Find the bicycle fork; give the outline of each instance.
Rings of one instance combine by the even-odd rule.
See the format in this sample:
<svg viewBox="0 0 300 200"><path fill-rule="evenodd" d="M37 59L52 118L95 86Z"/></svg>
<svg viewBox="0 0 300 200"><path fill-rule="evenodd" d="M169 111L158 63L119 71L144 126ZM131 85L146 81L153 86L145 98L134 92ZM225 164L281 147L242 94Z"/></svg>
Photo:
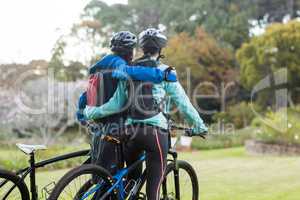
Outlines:
<svg viewBox="0 0 300 200"><path fill-rule="evenodd" d="M179 171L180 170L176 169L174 171L174 176L175 190L175 194L176 200L180 200L180 190L179 175Z"/></svg>
<svg viewBox="0 0 300 200"><path fill-rule="evenodd" d="M179 168L177 160L177 153L174 153L173 156L175 165L174 176L175 192L175 194L176 200L180 200L180 189L179 174Z"/></svg>
<svg viewBox="0 0 300 200"><path fill-rule="evenodd" d="M175 164L175 169L173 170L174 176L175 195L175 199L178 200L180 200L180 189L179 172L179 165L178 167L177 159L178 155L176 151L170 150L169 149L169 154L171 154L173 158L174 159L170 161ZM168 199L167 186L167 181L165 178L162 183L162 191L163 199Z"/></svg>

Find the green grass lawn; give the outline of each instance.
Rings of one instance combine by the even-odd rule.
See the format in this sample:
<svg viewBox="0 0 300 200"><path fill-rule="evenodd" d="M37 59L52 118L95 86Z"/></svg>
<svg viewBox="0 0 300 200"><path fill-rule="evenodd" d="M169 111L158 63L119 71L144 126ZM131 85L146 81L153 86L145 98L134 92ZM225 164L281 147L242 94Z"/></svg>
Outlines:
<svg viewBox="0 0 300 200"><path fill-rule="evenodd" d="M188 161L193 165L197 172L200 184L201 200L300 200L300 175L299 171L300 167L300 157L282 157L260 156L249 156L244 152L244 148L233 148L229 149L213 150L208 151L194 152L186 152L178 154L180 158ZM49 182L58 180L58 179L69 170L58 170L54 171L40 171L38 174L38 181L39 189L48 184Z"/></svg>
<svg viewBox="0 0 300 200"><path fill-rule="evenodd" d="M300 167L300 157L280 157L258 156L247 156L243 148L231 148L233 149L214 150L180 154L181 159L187 159L196 169L200 184L201 199L206 200L300 200L300 175L299 171Z"/></svg>

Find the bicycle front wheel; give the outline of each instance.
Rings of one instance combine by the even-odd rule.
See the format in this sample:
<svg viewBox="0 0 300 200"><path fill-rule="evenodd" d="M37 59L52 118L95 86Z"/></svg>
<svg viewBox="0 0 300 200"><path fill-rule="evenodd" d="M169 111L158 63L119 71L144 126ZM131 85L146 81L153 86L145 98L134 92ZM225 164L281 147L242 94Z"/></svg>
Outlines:
<svg viewBox="0 0 300 200"><path fill-rule="evenodd" d="M48 200L78 200L83 199L87 200L102 199L104 194L112 185L113 181L112 177L108 171L101 167L94 165L90 164L86 164L76 168L72 170L62 177L53 190ZM115 199L115 196L111 195L104 199Z"/></svg>
<svg viewBox="0 0 300 200"><path fill-rule="evenodd" d="M9 171L4 170L0 169L0 200L28 200L30 199L28 190L24 182L15 174Z"/></svg>
<svg viewBox="0 0 300 200"><path fill-rule="evenodd" d="M176 164L173 162L168 164L166 169L165 178L162 184L161 193L161 199L164 200L198 200L199 198L199 186L197 176L195 171L192 166L188 163L184 161L183 161L178 160L177 163L178 168L176 168Z"/></svg>

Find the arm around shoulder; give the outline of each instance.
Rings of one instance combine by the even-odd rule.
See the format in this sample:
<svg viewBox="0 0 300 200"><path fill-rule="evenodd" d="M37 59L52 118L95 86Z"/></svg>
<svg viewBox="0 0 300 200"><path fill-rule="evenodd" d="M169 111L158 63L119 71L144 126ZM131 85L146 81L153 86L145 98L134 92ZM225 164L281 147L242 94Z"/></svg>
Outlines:
<svg viewBox="0 0 300 200"><path fill-rule="evenodd" d="M94 107L87 106L84 110L84 115L87 119L92 120L101 118L109 116L113 114L115 114L123 110L123 107L125 103L127 98L126 91L126 82L120 81L116 90L114 94L109 100L109 101L104 104L100 106Z"/></svg>

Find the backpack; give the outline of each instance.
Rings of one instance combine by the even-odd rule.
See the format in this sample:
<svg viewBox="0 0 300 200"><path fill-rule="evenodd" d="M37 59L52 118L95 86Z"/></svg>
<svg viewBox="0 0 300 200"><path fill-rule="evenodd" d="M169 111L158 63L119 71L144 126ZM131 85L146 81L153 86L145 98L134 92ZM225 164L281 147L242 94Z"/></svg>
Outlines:
<svg viewBox="0 0 300 200"><path fill-rule="evenodd" d="M101 102L101 91L102 91L101 87L103 83L101 84L103 78L101 73L100 72L96 72L98 73L92 74L89 77L87 91L87 105L90 106L98 106L102 105Z"/></svg>
<svg viewBox="0 0 300 200"><path fill-rule="evenodd" d="M153 96L153 92L152 92L154 83L149 82L135 81L131 81L133 82L127 84L128 90L128 95L130 103L128 110L128 116L132 118L133 119L143 120L149 118L150 118L160 113L161 110L160 105L158 105ZM154 60L150 59L150 57L142 57L134 62L134 65L145 66L150 67L157 67L157 62Z"/></svg>
<svg viewBox="0 0 300 200"><path fill-rule="evenodd" d="M104 69L99 69L98 71L90 75L88 80L87 93L87 105L90 106L100 106L106 103L112 97L115 92L117 88L118 82L118 80L112 77L112 70ZM126 118L126 113L122 112L123 113L117 113L100 119L96 120L96 122L101 123L114 123L114 122L118 123Z"/></svg>

